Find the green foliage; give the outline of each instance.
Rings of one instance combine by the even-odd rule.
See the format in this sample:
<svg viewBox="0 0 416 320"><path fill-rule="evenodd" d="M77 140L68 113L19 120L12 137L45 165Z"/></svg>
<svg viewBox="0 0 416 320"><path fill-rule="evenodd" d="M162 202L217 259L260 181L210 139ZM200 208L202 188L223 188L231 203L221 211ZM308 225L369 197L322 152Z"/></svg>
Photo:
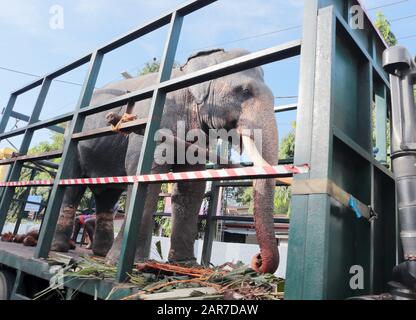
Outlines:
<svg viewBox="0 0 416 320"><path fill-rule="evenodd" d="M159 61L155 58L151 61L146 63L142 70L139 72L139 76L143 76L144 75L158 72L160 68L160 61Z"/></svg>
<svg viewBox="0 0 416 320"><path fill-rule="evenodd" d="M153 58L153 60L146 63L141 71L139 71L138 76L142 76L153 73L159 72L161 62L155 58ZM179 64L175 62L173 67L176 68L180 65Z"/></svg>
<svg viewBox="0 0 416 320"><path fill-rule="evenodd" d="M283 215L290 215L291 193L291 189L288 187L276 187L275 191L274 200L274 214ZM245 189L241 197L241 203L246 206L249 206L249 212L253 212L253 204L252 197L253 187L245 188Z"/></svg>
<svg viewBox="0 0 416 320"><path fill-rule="evenodd" d="M384 38L386 42L389 46L393 46L397 45L398 42L396 37L392 31L391 30L391 25L384 14L383 13L379 11L376 15L375 25L379 30L381 34Z"/></svg>
<svg viewBox="0 0 416 320"><path fill-rule="evenodd" d="M282 139L282 141L279 152L279 158L282 159L287 159L292 158L294 157L295 147L295 140L296 122L292 122L292 129L287 136Z"/></svg>
<svg viewBox="0 0 416 320"><path fill-rule="evenodd" d="M291 189L288 187L277 187L275 190L274 202L275 212L273 213L281 215L286 215L290 216L291 193Z"/></svg>

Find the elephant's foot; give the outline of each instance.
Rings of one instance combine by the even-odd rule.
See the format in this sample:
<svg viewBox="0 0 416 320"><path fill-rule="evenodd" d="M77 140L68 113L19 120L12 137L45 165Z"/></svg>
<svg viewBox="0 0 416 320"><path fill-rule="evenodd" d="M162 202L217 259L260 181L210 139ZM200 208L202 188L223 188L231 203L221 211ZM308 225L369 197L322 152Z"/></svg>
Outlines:
<svg viewBox="0 0 416 320"><path fill-rule="evenodd" d="M61 252L68 252L71 248L70 243L70 239L73 229L73 222L75 217L76 211L74 207L67 207L62 210L60 215L54 237L53 242L51 248L52 251Z"/></svg>
<svg viewBox="0 0 416 320"><path fill-rule="evenodd" d="M108 253L106 257L106 261L105 263L110 266L116 266L119 260L120 254L120 250L119 248L115 249L113 246L110 251Z"/></svg>
<svg viewBox="0 0 416 320"><path fill-rule="evenodd" d="M172 264L178 265L186 267L201 267L201 265L197 262L196 258L190 258L192 259L181 260L169 259L168 262Z"/></svg>
<svg viewBox="0 0 416 320"><path fill-rule="evenodd" d="M192 246L187 246L187 248L182 247L178 248L178 244L173 244L175 243L171 242L171 248L169 252L168 259L169 263L179 264L182 265L189 266L193 266L197 265L197 261L192 250L189 249L192 247L193 250L193 244ZM189 242L193 243L192 241Z"/></svg>
<svg viewBox="0 0 416 320"><path fill-rule="evenodd" d="M105 257L111 248L113 244L114 240L114 235L113 214L111 213L101 213L97 214L95 231L94 237L92 241L93 242L92 249L94 255L98 256Z"/></svg>
<svg viewBox="0 0 416 320"><path fill-rule="evenodd" d="M112 266L116 266L118 263L120 259L121 246L118 246L115 244L108 253L106 257L106 264ZM140 263L144 262L148 260L148 257L145 257L137 251L136 250L135 259L135 263Z"/></svg>

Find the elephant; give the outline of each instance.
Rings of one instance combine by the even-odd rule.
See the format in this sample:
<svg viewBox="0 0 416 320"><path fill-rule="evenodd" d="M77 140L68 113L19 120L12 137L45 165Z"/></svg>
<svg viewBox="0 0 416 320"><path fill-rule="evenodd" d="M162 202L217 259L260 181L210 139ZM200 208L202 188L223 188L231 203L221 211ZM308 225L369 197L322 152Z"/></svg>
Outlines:
<svg viewBox="0 0 416 320"><path fill-rule="evenodd" d="M166 128L177 134L177 122L183 122L187 130L200 129L206 134L212 129L234 129L241 135L242 143L255 166L274 166L278 164L278 133L274 110L274 96L264 80L264 72L261 67L257 67L175 91L167 94L164 111L161 117L161 128ZM136 131L127 135L119 134L89 139L78 143L75 164L71 169L72 177L98 177L135 175L144 139L142 131ZM195 261L194 252L194 243L197 233L198 215L204 196L206 184L203 180L175 183L172 196L173 222L169 260L177 263ZM274 222L273 218L275 179L260 179L254 181L253 192L255 226L260 252L254 259L252 265L259 273L275 273L279 264L279 253L274 231ZM109 263L117 263L119 258L124 225L114 240L113 214L112 209L126 187L113 185L91 187L96 203L96 226L92 251L96 255L106 257ZM65 252L71 248L68 243L72 230L76 209L85 190L85 186L67 187L65 192L51 250ZM241 49L225 50L221 48L196 53L190 57L185 64L172 70L172 78L189 74L216 64L246 55L248 51ZM135 259L140 260L146 259L149 253L153 226L153 214L156 210L161 184L150 184L147 191L144 213L137 238L138 246ZM95 90L90 105L98 105L118 96L154 85L159 74L153 73L112 83ZM121 115L126 112L127 106L123 106L95 114L86 118L83 130L87 131L108 126L108 115ZM193 171L204 170L205 165L188 163L158 164L154 161L152 168L152 174L171 171ZM135 102L131 113L139 118L147 118L151 104L151 99ZM262 130L262 143L255 142L251 134L244 134L255 129ZM129 200L132 189L130 185L127 191Z"/></svg>

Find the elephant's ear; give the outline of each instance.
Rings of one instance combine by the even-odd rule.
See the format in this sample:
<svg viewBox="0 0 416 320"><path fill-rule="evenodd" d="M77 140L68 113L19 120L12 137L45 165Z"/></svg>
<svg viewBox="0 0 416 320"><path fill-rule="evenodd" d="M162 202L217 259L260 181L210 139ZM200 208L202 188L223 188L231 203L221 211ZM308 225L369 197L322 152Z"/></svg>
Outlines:
<svg viewBox="0 0 416 320"><path fill-rule="evenodd" d="M197 53L189 57L187 63L181 67L181 71L188 74L198 71L216 64L220 62L219 56L226 51L223 49L212 49L214 50L202 51ZM195 99L197 104L203 104L207 98L209 94L210 88L212 81L208 81L203 83L189 87L189 90Z"/></svg>

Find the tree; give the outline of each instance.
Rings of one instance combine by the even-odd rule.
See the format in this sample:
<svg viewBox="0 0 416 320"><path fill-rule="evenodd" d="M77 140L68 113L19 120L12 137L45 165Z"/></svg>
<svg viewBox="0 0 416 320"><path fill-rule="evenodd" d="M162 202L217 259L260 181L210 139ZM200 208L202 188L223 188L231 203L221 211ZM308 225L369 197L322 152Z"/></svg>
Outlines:
<svg viewBox="0 0 416 320"><path fill-rule="evenodd" d="M282 139L282 141L279 152L279 158L282 159L289 159L294 157L295 149L295 140L296 122L292 122L292 129L288 134L287 136Z"/></svg>
<svg viewBox="0 0 416 320"><path fill-rule="evenodd" d="M155 58L153 58L153 60L146 63L142 70L139 72L139 76L143 76L144 75L158 72L160 68L160 61L159 61Z"/></svg>
<svg viewBox="0 0 416 320"><path fill-rule="evenodd" d="M394 46L398 43L397 39L395 35L391 30L391 24L383 13L379 11L376 15L375 25L378 29L388 45L390 46Z"/></svg>
<svg viewBox="0 0 416 320"><path fill-rule="evenodd" d="M153 58L153 60L146 63L145 64L143 68L139 73L139 74L137 75L142 76L153 73L159 72L161 63L157 58ZM177 68L179 64L176 62L174 62L174 64L173 68Z"/></svg>

